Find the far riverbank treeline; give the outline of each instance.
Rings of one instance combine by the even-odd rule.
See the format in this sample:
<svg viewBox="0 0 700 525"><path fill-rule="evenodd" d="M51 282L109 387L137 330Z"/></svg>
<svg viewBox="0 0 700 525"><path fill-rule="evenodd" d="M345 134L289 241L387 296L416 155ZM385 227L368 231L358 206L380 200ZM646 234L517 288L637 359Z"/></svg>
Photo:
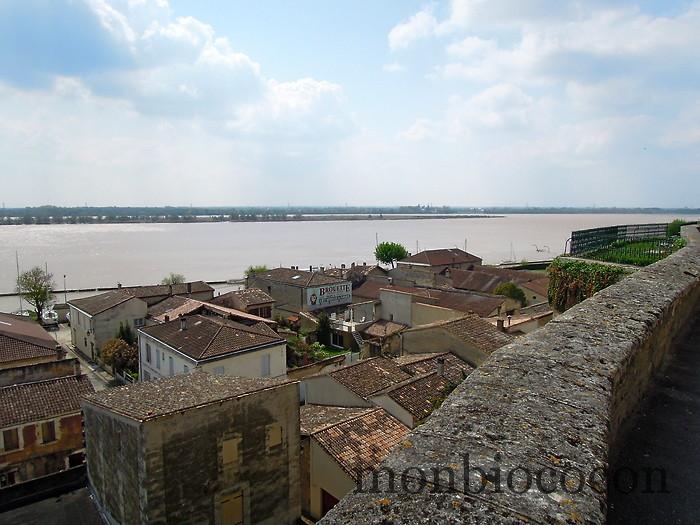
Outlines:
<svg viewBox="0 0 700 525"><path fill-rule="evenodd" d="M611 208L521 207L458 207L417 205L413 206L362 207L354 206L332 207L121 207L65 207L47 206L0 209L0 224L9 225L32 224L150 223L227 222L254 222L337 220L378 220L456 218L495 216L507 214L581 214L638 213L647 214L672 213L693 215L700 214L700 208Z"/></svg>

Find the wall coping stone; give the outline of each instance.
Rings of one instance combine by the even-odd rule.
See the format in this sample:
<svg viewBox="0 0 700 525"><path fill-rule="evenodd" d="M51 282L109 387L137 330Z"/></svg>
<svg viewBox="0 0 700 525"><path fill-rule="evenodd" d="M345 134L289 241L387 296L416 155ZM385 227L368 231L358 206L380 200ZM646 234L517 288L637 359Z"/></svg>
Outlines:
<svg viewBox="0 0 700 525"><path fill-rule="evenodd" d="M688 246L659 262L638 271L570 309L540 329L494 352L489 359L472 373L421 426L417 427L384 461L372 492L371 476L365 476L364 491L351 493L341 500L319 524L325 525L356 524L423 524L606 523L607 503L607 468L627 419L636 411L654 373L661 367L671 343L700 302L700 233L696 225L683 227ZM548 489L552 474L565 477L550 494L534 488L519 495L505 486L507 473L522 466L534 475L542 470L542 482ZM473 489L465 489L464 456L469 456L469 465L486 471L484 478L474 470L468 473ZM499 467L503 492L496 491L497 478L491 470ZM579 491L575 467L585 474L586 480ZM526 476L522 470L514 472L515 489ZM484 479L488 481L483 493L474 493ZM387 467L395 472L394 487L391 482ZM428 482L421 489L422 472ZM450 479L448 468L453 470L454 480Z"/></svg>

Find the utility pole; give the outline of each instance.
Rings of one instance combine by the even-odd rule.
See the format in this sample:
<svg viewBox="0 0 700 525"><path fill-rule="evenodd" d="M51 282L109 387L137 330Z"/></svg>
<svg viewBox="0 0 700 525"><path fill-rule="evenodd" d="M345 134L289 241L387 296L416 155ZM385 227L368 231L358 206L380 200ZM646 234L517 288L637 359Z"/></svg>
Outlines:
<svg viewBox="0 0 700 525"><path fill-rule="evenodd" d="M67 295L66 280L66 276L64 273L63 277L64 291L64 303L68 304L67 303Z"/></svg>
<svg viewBox="0 0 700 525"><path fill-rule="evenodd" d="M17 288L19 299L19 306L20 304L19 314L22 315L23 305L21 291L19 288L19 281L20 275L19 264L18 253L16 250L16 257L17 279Z"/></svg>

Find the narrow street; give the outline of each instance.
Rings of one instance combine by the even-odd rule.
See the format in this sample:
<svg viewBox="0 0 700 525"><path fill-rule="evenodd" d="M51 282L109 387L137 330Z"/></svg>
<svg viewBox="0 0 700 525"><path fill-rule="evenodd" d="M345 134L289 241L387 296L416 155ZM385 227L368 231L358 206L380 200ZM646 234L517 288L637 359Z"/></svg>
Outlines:
<svg viewBox="0 0 700 525"><path fill-rule="evenodd" d="M114 377L94 362L87 360L83 355L71 349L71 334L70 327L65 324L61 324L59 330L51 333L66 351L66 356L70 358L78 358L81 364L81 369L88 377L95 390L101 390L109 387Z"/></svg>

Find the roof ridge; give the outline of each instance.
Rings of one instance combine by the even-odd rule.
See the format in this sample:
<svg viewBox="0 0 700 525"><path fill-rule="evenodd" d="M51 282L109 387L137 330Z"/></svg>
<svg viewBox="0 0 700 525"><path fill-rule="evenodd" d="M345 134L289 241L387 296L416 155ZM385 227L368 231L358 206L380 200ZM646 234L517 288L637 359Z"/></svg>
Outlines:
<svg viewBox="0 0 700 525"><path fill-rule="evenodd" d="M223 328L223 325L219 324L216 332L208 343L203 349L199 356L199 359L202 359L204 355L205 355L207 351L216 339L220 333Z"/></svg>
<svg viewBox="0 0 700 525"><path fill-rule="evenodd" d="M322 428L313 432L309 434L311 436L342 424L345 424L378 411L383 411L389 414L384 408L376 406L372 407L366 407L366 410L346 419L334 423L330 423ZM349 408L354 408L352 407L346 407Z"/></svg>
<svg viewBox="0 0 700 525"><path fill-rule="evenodd" d="M40 380L28 381L1 386L0 385L0 390L12 388L28 386L35 385L40 383L55 382L59 380L75 379L79 379L83 377L87 378L86 374L81 372L80 374L69 373L65 375L56 377L41 379Z"/></svg>

